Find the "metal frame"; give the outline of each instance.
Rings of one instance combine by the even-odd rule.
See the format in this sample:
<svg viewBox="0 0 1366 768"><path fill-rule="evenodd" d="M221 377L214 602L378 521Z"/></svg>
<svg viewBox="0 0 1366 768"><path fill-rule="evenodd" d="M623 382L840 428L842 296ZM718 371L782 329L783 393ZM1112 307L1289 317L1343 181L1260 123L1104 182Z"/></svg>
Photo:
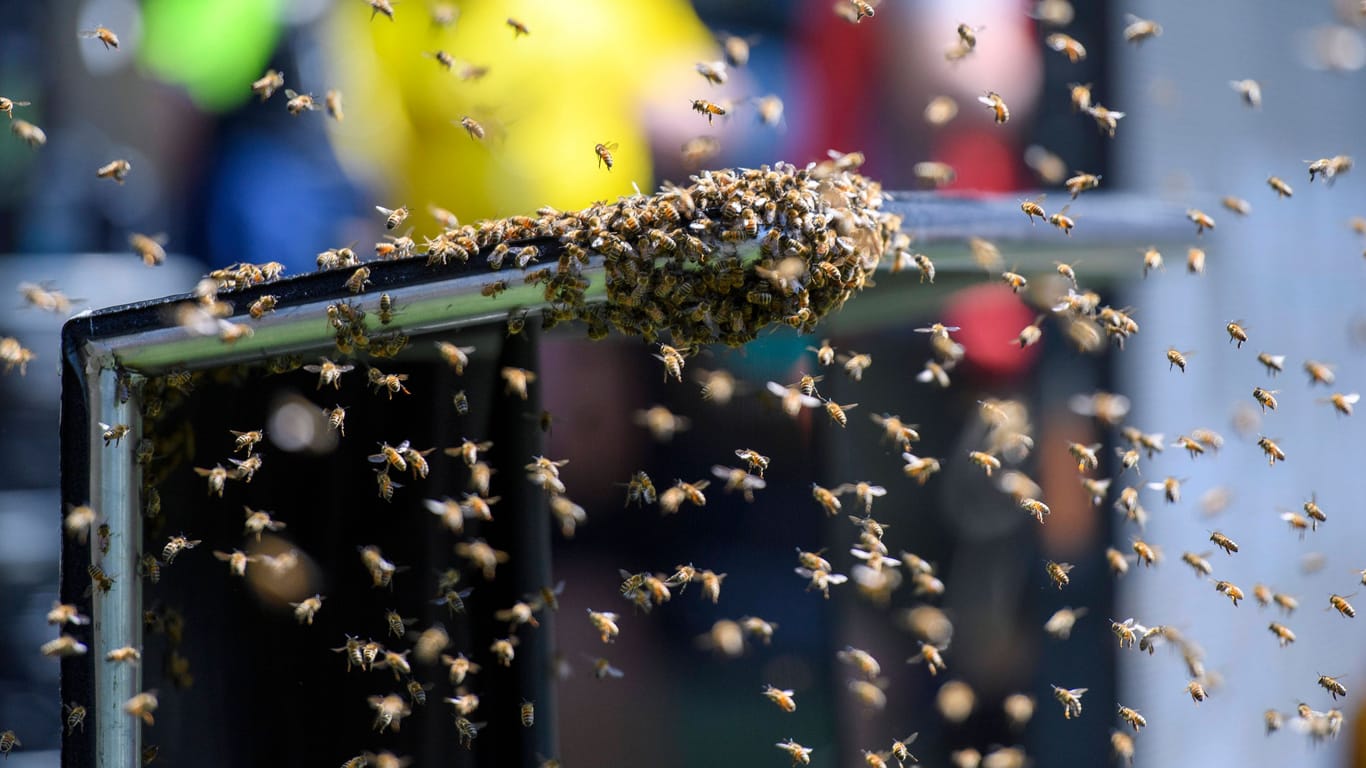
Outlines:
<svg viewBox="0 0 1366 768"><path fill-rule="evenodd" d="M328 353L334 343L325 308L331 303L357 298L344 285L350 269L300 275L224 295L241 320L251 302L265 293L278 296L279 309L252 323L254 335L231 344L194 334L174 323L171 308L193 297L182 295L85 313L70 320L63 329L62 437L62 496L64 506L90 503L114 533L103 554L94 536L88 547L63 544L61 597L64 602L82 602L87 564L96 563L117 580L109 593L93 597L93 639L87 656L64 659L62 666L62 700L90 701L88 735L65 737L62 765L140 766L141 741L139 724L121 710L124 702L142 690L138 667L101 663L108 650L128 645L142 647L142 606L137 564L142 531L141 486L133 453L142 433L139 388L142 378L174 369L196 370L284 354ZM942 274L975 271L964 243L971 237L983 237L1001 244L1016 271L1047 269L1060 252L1085 253L1088 273L1115 276L1126 262L1137 272L1136 245L1171 243L1183 238L1181 211L1173 206L1119 196L1089 195L1074 236L1066 237L1048 225L1024 227L1017 201L1011 198L966 198L914 192L893 194L884 208L903 217L903 230L914 238L914 247L934 257ZM545 305L539 289L510 279L507 291L491 299L480 292L489 280L519 272L494 273L480 262L462 266L428 267L420 259L371 263L371 296L387 291L402 312L388 328L412 335L441 332L500 320L520 309L534 310ZM605 302L602 259L595 256L582 272L591 282L584 301ZM117 446L104 447L99 422L130 425L131 430ZM758 258L754 245L741 257Z"/></svg>

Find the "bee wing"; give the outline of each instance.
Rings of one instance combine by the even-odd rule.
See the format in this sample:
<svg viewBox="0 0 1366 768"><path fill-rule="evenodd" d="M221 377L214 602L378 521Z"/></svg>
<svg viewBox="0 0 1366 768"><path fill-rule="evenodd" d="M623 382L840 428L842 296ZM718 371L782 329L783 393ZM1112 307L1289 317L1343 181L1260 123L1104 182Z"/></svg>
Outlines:
<svg viewBox="0 0 1366 768"><path fill-rule="evenodd" d="M388 209L384 207L376 205L375 209L383 215L387 216L392 215L396 211L393 209ZM294 94L292 91L287 91L287 95L291 95L292 98Z"/></svg>

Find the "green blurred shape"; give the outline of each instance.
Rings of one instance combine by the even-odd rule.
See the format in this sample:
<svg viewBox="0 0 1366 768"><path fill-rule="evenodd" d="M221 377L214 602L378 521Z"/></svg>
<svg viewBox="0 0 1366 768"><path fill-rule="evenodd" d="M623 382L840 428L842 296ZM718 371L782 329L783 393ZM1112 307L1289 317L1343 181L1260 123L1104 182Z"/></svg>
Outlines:
<svg viewBox="0 0 1366 768"><path fill-rule="evenodd" d="M184 86L195 103L205 111L224 111L238 105L252 96L249 85L262 74L279 36L279 0L147 0L143 9L145 37L140 53L142 63L164 80Z"/></svg>

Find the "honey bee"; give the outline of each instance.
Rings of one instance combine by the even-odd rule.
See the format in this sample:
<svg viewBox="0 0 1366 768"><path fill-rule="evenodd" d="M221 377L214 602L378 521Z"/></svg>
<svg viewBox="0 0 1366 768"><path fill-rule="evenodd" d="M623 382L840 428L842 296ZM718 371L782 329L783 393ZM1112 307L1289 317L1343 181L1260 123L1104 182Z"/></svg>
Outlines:
<svg viewBox="0 0 1366 768"><path fill-rule="evenodd" d="M84 733L84 723L87 713L86 707L75 702L63 706L66 713L66 731L67 735L73 734L78 725Z"/></svg>
<svg viewBox="0 0 1366 768"><path fill-rule="evenodd" d="M45 145L46 141L46 135L44 131L36 125L21 119L13 119L11 125L11 130L14 134L31 147L39 147Z"/></svg>
<svg viewBox="0 0 1366 768"><path fill-rule="evenodd" d="M1285 625L1275 622L1271 622L1268 629L1277 637L1280 647L1284 648L1295 641L1295 634Z"/></svg>
<svg viewBox="0 0 1366 768"><path fill-rule="evenodd" d="M968 455L971 462L981 467L988 477L992 476L993 471L1001 469L1001 460L989 452L975 451L970 451Z"/></svg>
<svg viewBox="0 0 1366 768"><path fill-rule="evenodd" d="M105 660L115 662L127 662L133 664L137 664L141 659L141 654L137 649L130 646L113 649L106 654Z"/></svg>
<svg viewBox="0 0 1366 768"><path fill-rule="evenodd" d="M1310 385L1319 384L1332 385L1336 379L1331 365L1311 360L1307 360L1302 366L1310 378Z"/></svg>
<svg viewBox="0 0 1366 768"><path fill-rule="evenodd" d="M1179 351L1174 347L1169 347L1166 353L1166 357L1169 362L1169 371L1174 367L1178 368L1184 373L1186 369L1187 360L1186 356L1192 353Z"/></svg>
<svg viewBox="0 0 1366 768"><path fill-rule="evenodd" d="M521 724L527 728L534 727L535 712L534 703L527 700L523 700L520 706L519 712Z"/></svg>
<svg viewBox="0 0 1366 768"><path fill-rule="evenodd" d="M931 476L940 471L941 467L939 460L931 457L920 457L908 452L902 454L902 459L906 462L902 471L908 476L916 480L923 486Z"/></svg>
<svg viewBox="0 0 1366 768"><path fill-rule="evenodd" d="M24 101L17 101L6 97L0 96L0 111L7 115L11 119L13 119L13 109L17 107L23 107L30 106L32 102Z"/></svg>
<svg viewBox="0 0 1366 768"><path fill-rule="evenodd" d="M812 485L812 493L813 497L822 508L831 516L836 515L841 508L841 504L835 493L814 483Z"/></svg>
<svg viewBox="0 0 1366 768"><path fill-rule="evenodd" d="M319 108L314 98L311 94L300 94L290 89L285 89L285 94L288 99L286 103L287 110L291 115L296 116L305 111L314 111Z"/></svg>
<svg viewBox="0 0 1366 768"><path fill-rule="evenodd" d="M517 637L514 636L495 640L490 647L490 651L499 665L505 667L510 667L515 657L515 647L520 643Z"/></svg>
<svg viewBox="0 0 1366 768"><path fill-rule="evenodd" d="M1215 590L1228 596L1236 607L1239 601L1245 598L1243 591L1235 585L1228 581L1216 581L1212 580L1215 585Z"/></svg>
<svg viewBox="0 0 1366 768"><path fill-rule="evenodd" d="M784 103L779 96L772 94L753 99L757 115L761 124L770 127L778 127L783 125L783 117L785 109Z"/></svg>
<svg viewBox="0 0 1366 768"><path fill-rule="evenodd" d="M527 26L519 20L509 17L506 22L509 27L511 27L514 32L514 38L522 36L529 35L529 30Z"/></svg>
<svg viewBox="0 0 1366 768"><path fill-rule="evenodd" d="M1205 687L1198 680L1192 680L1187 684L1186 689L1192 699L1197 705L1208 697Z"/></svg>
<svg viewBox="0 0 1366 768"><path fill-rule="evenodd" d="M793 690L781 690L766 684L762 691L765 697L776 704L779 708L786 712L793 712L797 709Z"/></svg>
<svg viewBox="0 0 1366 768"><path fill-rule="evenodd" d="M1087 613L1087 609L1083 607L1075 609L1069 608L1060 609L1050 616L1044 626L1045 631L1055 638L1062 639L1067 639L1077 620Z"/></svg>
<svg viewBox="0 0 1366 768"><path fill-rule="evenodd" d="M1260 583L1256 583L1253 588L1253 596L1259 607L1265 607L1270 604L1273 595L1269 587Z"/></svg>
<svg viewBox="0 0 1366 768"><path fill-rule="evenodd" d="M1036 519L1040 524L1044 524L1044 518L1050 514L1051 510L1048 505L1038 499L1026 497L1019 500L1019 506Z"/></svg>
<svg viewBox="0 0 1366 768"><path fill-rule="evenodd" d="M1293 190L1291 186L1277 176L1272 175L1267 178L1267 184L1280 198L1290 198L1293 194Z"/></svg>
<svg viewBox="0 0 1366 768"><path fill-rule="evenodd" d="M1156 563L1160 558L1160 552L1158 549L1139 538L1134 538L1132 542L1132 547L1138 558L1138 561L1146 567L1150 567Z"/></svg>
<svg viewBox="0 0 1366 768"><path fill-rule="evenodd" d="M1197 554L1189 552L1185 552L1182 556L1182 561L1190 566L1196 572L1197 576L1202 577L1209 576L1212 572L1212 567L1206 558L1209 553L1205 553Z"/></svg>
<svg viewBox="0 0 1366 768"><path fill-rule="evenodd" d="M1334 701L1339 696L1347 696L1347 690L1343 684L1335 677L1324 675L1319 675L1317 683L1331 694Z"/></svg>
<svg viewBox="0 0 1366 768"><path fill-rule="evenodd" d="M1221 532L1215 531L1210 534L1209 540L1230 555L1239 551L1238 545Z"/></svg>
<svg viewBox="0 0 1366 768"><path fill-rule="evenodd" d="M478 731L485 725L482 723L474 723L464 716L456 718L455 723L460 744L468 749L472 749L472 742L477 737Z"/></svg>
<svg viewBox="0 0 1366 768"><path fill-rule="evenodd" d="M1206 260L1206 252L1202 249L1195 247L1189 247L1187 253L1187 269L1189 274L1203 274Z"/></svg>
<svg viewBox="0 0 1366 768"><path fill-rule="evenodd" d="M1102 447L1099 443L1088 445L1073 442L1068 444L1068 451L1077 462L1078 472L1085 472L1095 470L1098 466L1097 451Z"/></svg>
<svg viewBox="0 0 1366 768"><path fill-rule="evenodd" d="M324 103L327 114L339 123L344 120L344 116L342 100L342 94L339 90L333 89L329 89L325 94Z"/></svg>
<svg viewBox="0 0 1366 768"><path fill-rule="evenodd" d="M344 284L352 293L359 293L364 291L366 287L370 282L370 276L371 272L368 267L358 267L347 279Z"/></svg>
<svg viewBox="0 0 1366 768"><path fill-rule="evenodd" d="M824 406L831 420L843 427L847 426L847 416L845 412L850 409L856 408L858 404L854 403L841 405L831 400L825 400Z"/></svg>
<svg viewBox="0 0 1366 768"><path fill-rule="evenodd" d="M524 401L528 399L527 385L536 380L536 373L525 369L516 367L503 367L499 372L504 381L504 390L506 394L514 394Z"/></svg>
<svg viewBox="0 0 1366 768"><path fill-rule="evenodd" d="M276 91L284 86L284 79L283 74L273 69L269 69L262 77L252 82L251 86L251 90L260 96L261 101L268 100Z"/></svg>
<svg viewBox="0 0 1366 768"><path fill-rule="evenodd" d="M106 448L112 443L117 446L121 441L122 438L129 434L131 427L125 424L121 424L111 425L100 422L99 426L102 431L102 435Z"/></svg>
<svg viewBox="0 0 1366 768"><path fill-rule="evenodd" d="M154 725L154 713L158 706L157 695L155 691L149 691L136 694L125 702L122 706L123 711L134 717L139 718L147 725Z"/></svg>
<svg viewBox="0 0 1366 768"><path fill-rule="evenodd" d="M393 22L394 17L394 10L392 0L365 0L372 7L372 21L376 14L383 14Z"/></svg>
<svg viewBox="0 0 1366 768"><path fill-rule="evenodd" d="M1269 465L1273 466L1278 461L1286 461L1286 455L1276 442L1266 436L1260 436L1257 443L1269 459Z"/></svg>
<svg viewBox="0 0 1366 768"><path fill-rule="evenodd" d="M215 494L221 498L224 490L225 482L228 478L229 474L220 464L211 469L207 469L196 467L193 470L199 475L207 478L208 494Z"/></svg>
<svg viewBox="0 0 1366 768"><path fill-rule="evenodd" d="M119 48L119 40L116 34L111 30L101 25L97 25L95 29L91 30L83 30L79 32L79 37L86 39L97 39L102 43L106 50Z"/></svg>
<svg viewBox="0 0 1366 768"><path fill-rule="evenodd" d="M1075 225L1075 221L1070 217L1066 215L1070 207L1066 205L1061 210L1053 214L1048 217L1048 222L1069 236Z"/></svg>
<svg viewBox="0 0 1366 768"><path fill-rule="evenodd" d="M1186 216L1196 227L1197 231L1197 235L1201 235L1206 230L1211 230L1215 228L1215 222L1209 215L1198 209L1191 208L1186 210Z"/></svg>
<svg viewBox="0 0 1366 768"><path fill-rule="evenodd" d="M1045 198L1042 195L1032 199L1021 201L1020 207L1030 221L1033 226L1035 216L1042 220L1046 220L1047 215L1040 203Z"/></svg>
<svg viewBox="0 0 1366 768"><path fill-rule="evenodd" d="M335 389L340 390L340 381L342 374L354 370L354 365L334 363L324 356L320 365L305 365L301 368L308 372L319 374L319 380L315 389L320 389L325 385L332 385Z"/></svg>
<svg viewBox="0 0 1366 768"><path fill-rule="evenodd" d="M395 229L403 223L409 216L409 209L405 206L400 206L395 209L388 209L378 205L374 207L380 214L386 217L385 224L387 230L391 230Z"/></svg>
<svg viewBox="0 0 1366 768"><path fill-rule="evenodd" d="M681 383L681 373L685 363L685 355L687 348L681 350L669 345L660 343L660 354L652 356L663 363L665 376L664 382L671 376Z"/></svg>
<svg viewBox="0 0 1366 768"><path fill-rule="evenodd" d="M844 369L851 379L855 381L861 381L864 371L871 367L872 359L870 354L862 353L852 353L838 355L838 358L842 363Z"/></svg>
<svg viewBox="0 0 1366 768"><path fill-rule="evenodd" d="M1246 200L1231 196L1226 196L1221 199L1221 205L1233 213L1243 216L1249 215L1251 211L1251 205Z"/></svg>
<svg viewBox="0 0 1366 768"><path fill-rule="evenodd" d="M1336 412L1342 415L1351 416L1353 412L1353 407L1360 399L1360 393L1333 393L1327 398L1320 399L1320 402L1327 402L1331 404Z"/></svg>
<svg viewBox="0 0 1366 768"><path fill-rule="evenodd" d="M791 757L794 768L799 765L804 766L810 765L810 756L814 748L805 747L789 738L784 741L776 743L775 746L785 752Z"/></svg>
<svg viewBox="0 0 1366 768"><path fill-rule="evenodd" d="M706 115L710 126L712 123L714 116L723 116L727 114L725 107L709 101L700 99L694 99L691 103L691 107L693 111Z"/></svg>
<svg viewBox="0 0 1366 768"><path fill-rule="evenodd" d="M1277 407L1277 401L1274 396L1280 390L1266 390L1260 387L1254 387L1252 394L1254 398L1262 408L1264 414L1268 408L1274 411Z"/></svg>
<svg viewBox="0 0 1366 768"><path fill-rule="evenodd" d="M481 140L485 138L486 133L485 129L480 123L470 116L463 116L459 121L459 125L466 130L472 140L476 139Z"/></svg>
<svg viewBox="0 0 1366 768"><path fill-rule="evenodd" d="M1081 698L1087 692L1088 688L1066 689L1052 684L1053 695L1064 708L1065 719L1070 719L1081 716L1082 710Z"/></svg>
<svg viewBox="0 0 1366 768"><path fill-rule="evenodd" d="M1113 548L1107 548L1105 553L1107 564L1110 568L1117 576L1121 576L1128 572L1129 560L1123 553Z"/></svg>
<svg viewBox="0 0 1366 768"><path fill-rule="evenodd" d="M1126 25L1123 30L1123 35L1126 41L1133 43L1139 43L1162 35L1162 26L1155 21L1144 19L1132 14L1126 14Z"/></svg>
<svg viewBox="0 0 1366 768"><path fill-rule="evenodd" d="M1045 569L1049 577L1054 583L1059 591L1070 583L1069 573L1073 570L1074 565L1069 563L1060 563L1049 560L1046 564Z"/></svg>
<svg viewBox="0 0 1366 768"><path fill-rule="evenodd" d="M413 712L406 702L399 696L395 694L391 694L384 696L371 696L367 698L368 705L377 712L373 727L381 733L390 728L398 732L403 717L409 716Z"/></svg>
<svg viewBox="0 0 1366 768"><path fill-rule="evenodd" d="M986 95L977 97L978 101L992 111L995 123L1000 124L1004 124L1010 120L1010 113L1006 104L1000 95L993 91L988 91Z"/></svg>
<svg viewBox="0 0 1366 768"><path fill-rule="evenodd" d="M1293 613L1299 604L1297 599L1289 595L1281 593L1276 593L1272 595L1273 602L1288 615Z"/></svg>
<svg viewBox="0 0 1366 768"><path fill-rule="evenodd" d="M1079 172L1075 175L1067 179L1064 183L1065 187L1071 195L1071 199L1075 200L1079 194L1099 187L1102 176Z"/></svg>
<svg viewBox="0 0 1366 768"><path fill-rule="evenodd" d="M1147 721L1137 710L1121 705L1117 705L1117 713L1120 718L1131 725L1135 733L1147 725Z"/></svg>
<svg viewBox="0 0 1366 768"><path fill-rule="evenodd" d="M453 657L445 654L441 654L441 662L447 666L450 681L453 686L463 685L468 674L477 674L480 670L480 666L467 659L462 652Z"/></svg>
<svg viewBox="0 0 1366 768"><path fill-rule="evenodd" d="M1261 104L1261 89L1258 81L1251 79L1245 79L1241 80L1233 80L1229 81L1229 86L1235 90L1247 106L1254 109L1260 108Z"/></svg>
<svg viewBox="0 0 1366 768"><path fill-rule="evenodd" d="M1099 104L1095 104L1086 111L1096 122L1098 129L1110 138L1114 138L1117 128L1118 121L1127 115L1126 113L1109 109Z"/></svg>
<svg viewBox="0 0 1366 768"><path fill-rule="evenodd" d="M1081 43L1070 36L1063 33L1051 33L1045 39L1045 44L1053 50L1064 54L1072 64L1086 59L1086 49Z"/></svg>
<svg viewBox="0 0 1366 768"><path fill-rule="evenodd" d="M97 178L106 178L111 179L122 185L131 169L131 163L125 159L117 159L97 169L96 174Z"/></svg>
<svg viewBox="0 0 1366 768"><path fill-rule="evenodd" d="M191 540L182 535L176 535L169 538L167 543L162 550L162 559L168 567L180 552L189 550L195 548L198 544L202 543L201 540Z"/></svg>
<svg viewBox="0 0 1366 768"><path fill-rule="evenodd" d="M1354 607L1347 601L1346 597L1335 594L1331 594L1329 599L1330 607L1336 610L1343 616L1349 618L1354 618L1356 614Z"/></svg>

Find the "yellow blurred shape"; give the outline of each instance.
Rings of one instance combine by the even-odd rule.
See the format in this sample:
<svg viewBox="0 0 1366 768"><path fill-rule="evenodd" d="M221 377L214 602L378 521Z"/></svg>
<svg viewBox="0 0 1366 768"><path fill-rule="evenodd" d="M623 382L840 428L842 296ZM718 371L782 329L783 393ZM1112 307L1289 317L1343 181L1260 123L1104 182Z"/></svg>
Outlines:
<svg viewBox="0 0 1366 768"><path fill-rule="evenodd" d="M341 165L379 199L399 202L424 213L429 202L454 211L463 221L525 213L547 204L567 210L633 193L632 181L648 192L654 187L643 114L652 98L665 98L680 122L689 119L689 87L702 86L693 69L695 62L717 57L716 43L685 1L551 0L465 4L453 29L436 28L421 2L397 6L394 22L379 17L372 22L366 5L358 1L337 3L326 27L335 83L307 84L316 91L338 86L355 107L345 123L328 125ZM599 168L594 145L618 141L614 169ZM473 139L458 123L466 115L480 122L488 133L483 140ZM489 67L486 77L463 81L457 74L465 63ZM530 35L516 38L506 20L509 14L528 25ZM451 54L456 64L449 72L432 55L437 49ZM418 219L418 229L432 231L426 215Z"/></svg>

